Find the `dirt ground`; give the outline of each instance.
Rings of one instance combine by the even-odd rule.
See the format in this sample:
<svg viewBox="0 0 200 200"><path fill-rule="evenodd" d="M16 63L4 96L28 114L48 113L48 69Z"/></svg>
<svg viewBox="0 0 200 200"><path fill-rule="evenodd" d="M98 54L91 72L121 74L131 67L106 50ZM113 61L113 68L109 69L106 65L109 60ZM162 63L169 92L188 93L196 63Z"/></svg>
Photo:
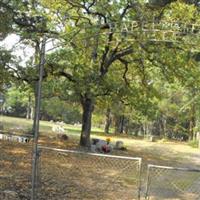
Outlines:
<svg viewBox="0 0 200 200"><path fill-rule="evenodd" d="M78 156L73 156L69 153L64 155L62 154L43 150L41 153L38 172L38 199L47 200L83 199L87 200L92 199L101 200L117 199L122 200L137 199L138 174L137 167L138 163L131 161L112 160L102 159L80 155ZM0 141L0 200L29 200L31 188L31 175L32 143L24 144L13 142ZM192 148L185 144L170 142L166 143L156 142L156 143L138 140L119 138L111 138L111 142L115 143L115 140L122 140L127 147L127 151L114 151L113 154L122 156L141 157L143 161L142 179L146 179L146 172L147 164L165 165L177 167L181 167L200 168L200 151ZM83 150L78 147L78 141L74 139L69 139L68 141L62 142L54 138L41 137L40 141L40 145L66 149ZM146 185L142 185L143 191Z"/></svg>

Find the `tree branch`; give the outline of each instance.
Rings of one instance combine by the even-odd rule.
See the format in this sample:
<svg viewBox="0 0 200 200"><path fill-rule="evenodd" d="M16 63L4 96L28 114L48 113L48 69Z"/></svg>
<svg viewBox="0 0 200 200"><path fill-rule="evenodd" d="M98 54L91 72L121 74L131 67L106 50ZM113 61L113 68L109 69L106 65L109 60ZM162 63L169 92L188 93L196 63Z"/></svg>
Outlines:
<svg viewBox="0 0 200 200"><path fill-rule="evenodd" d="M122 58L119 58L119 61L124 65L125 69L124 73L123 74L123 78L125 81L126 85L130 86L129 85L129 81L128 81L126 76L128 71L128 66L129 62L126 60Z"/></svg>

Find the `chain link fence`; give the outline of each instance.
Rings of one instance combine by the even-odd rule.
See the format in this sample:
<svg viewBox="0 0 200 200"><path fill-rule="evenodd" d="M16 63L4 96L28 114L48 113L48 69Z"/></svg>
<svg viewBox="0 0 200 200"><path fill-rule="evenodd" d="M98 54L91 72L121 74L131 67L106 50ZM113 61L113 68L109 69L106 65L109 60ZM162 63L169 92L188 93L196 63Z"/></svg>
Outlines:
<svg viewBox="0 0 200 200"><path fill-rule="evenodd" d="M148 165L147 179L142 179L142 183L146 183L146 188L141 191L141 158L127 157L104 154L97 154L79 151L65 150L39 146L39 153L38 170L36 174L37 186L36 184L37 200L64 200L68 199L77 200L127 200L140 200L144 198L147 200L200 200L200 170L184 168L177 168L153 165ZM8 135L8 140L0 140L0 200L30 200L31 190L31 177L32 149L32 143L21 143L11 140ZM145 169L142 173L146 174Z"/></svg>
<svg viewBox="0 0 200 200"><path fill-rule="evenodd" d="M44 147L40 147L40 158L39 171L40 180L37 199L44 200L63 200L67 199L86 200L95 200L118 199L123 200L132 199L140 199L140 186L141 164L141 158L125 157L91 153L85 152L65 150Z"/></svg>
<svg viewBox="0 0 200 200"><path fill-rule="evenodd" d="M149 200L199 200L200 198L200 170L195 169L183 168L178 168L161 166L153 165L148 165L147 185L146 188L146 199Z"/></svg>
<svg viewBox="0 0 200 200"><path fill-rule="evenodd" d="M7 136L11 138L3 138L6 140L0 140L0 155L1 153L0 160L0 199L3 200L26 200L30 199L31 183L31 178L32 146L29 144L31 143L27 144L26 143L19 145L19 143L18 142L10 141L8 141L12 139L11 136ZM5 134L4 137L6 137Z"/></svg>

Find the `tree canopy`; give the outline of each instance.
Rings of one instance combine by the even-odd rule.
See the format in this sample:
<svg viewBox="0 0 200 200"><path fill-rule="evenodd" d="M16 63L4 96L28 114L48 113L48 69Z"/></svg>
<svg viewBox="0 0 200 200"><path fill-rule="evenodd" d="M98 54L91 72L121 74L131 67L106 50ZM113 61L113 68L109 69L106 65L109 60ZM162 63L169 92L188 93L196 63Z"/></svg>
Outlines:
<svg viewBox="0 0 200 200"><path fill-rule="evenodd" d="M147 1L112 0L108 1L100 0L82 1L72 0L57 0L21 1L13 0L8 2L4 0L0 4L3 8L0 13L0 18L5 19L11 23L1 23L1 36L3 40L10 32L19 35L23 44L32 46L35 50L34 57L24 68L18 64L13 68L10 61L11 55L2 48L0 68L2 68L1 73L7 73L6 78L11 72L11 80L15 78L33 87L37 79L37 70L40 47L40 43L45 34L53 49L47 55L44 73L44 88L43 96L49 96L64 101L80 103L82 110L82 129L80 142L81 146L90 146L90 138L92 115L95 108L105 104L105 108L115 113L115 118L126 119L128 125L131 120L137 120L138 123L150 121L169 120L179 118L172 110L179 110L190 99L190 95L194 94L198 96L199 80L199 23L200 17L199 13L198 2L182 1ZM191 131L195 126L194 105L189 108L191 114L188 119L181 119L177 124ZM174 85L180 93L176 97L168 98L177 91L165 89L169 84L169 88ZM182 94L182 90L188 91L187 97ZM183 125L184 120L189 121L190 125ZM168 110L162 110L169 103ZM179 106L176 101L182 101Z"/></svg>

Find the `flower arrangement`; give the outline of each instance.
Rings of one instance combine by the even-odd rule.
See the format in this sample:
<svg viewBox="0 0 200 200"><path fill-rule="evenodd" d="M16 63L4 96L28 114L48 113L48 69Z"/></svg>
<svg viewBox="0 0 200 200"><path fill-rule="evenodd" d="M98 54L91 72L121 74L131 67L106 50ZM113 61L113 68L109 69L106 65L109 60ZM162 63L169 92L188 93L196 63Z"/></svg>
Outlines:
<svg viewBox="0 0 200 200"><path fill-rule="evenodd" d="M107 137L109 138L106 138L107 143L108 145L111 141L111 138Z"/></svg>

